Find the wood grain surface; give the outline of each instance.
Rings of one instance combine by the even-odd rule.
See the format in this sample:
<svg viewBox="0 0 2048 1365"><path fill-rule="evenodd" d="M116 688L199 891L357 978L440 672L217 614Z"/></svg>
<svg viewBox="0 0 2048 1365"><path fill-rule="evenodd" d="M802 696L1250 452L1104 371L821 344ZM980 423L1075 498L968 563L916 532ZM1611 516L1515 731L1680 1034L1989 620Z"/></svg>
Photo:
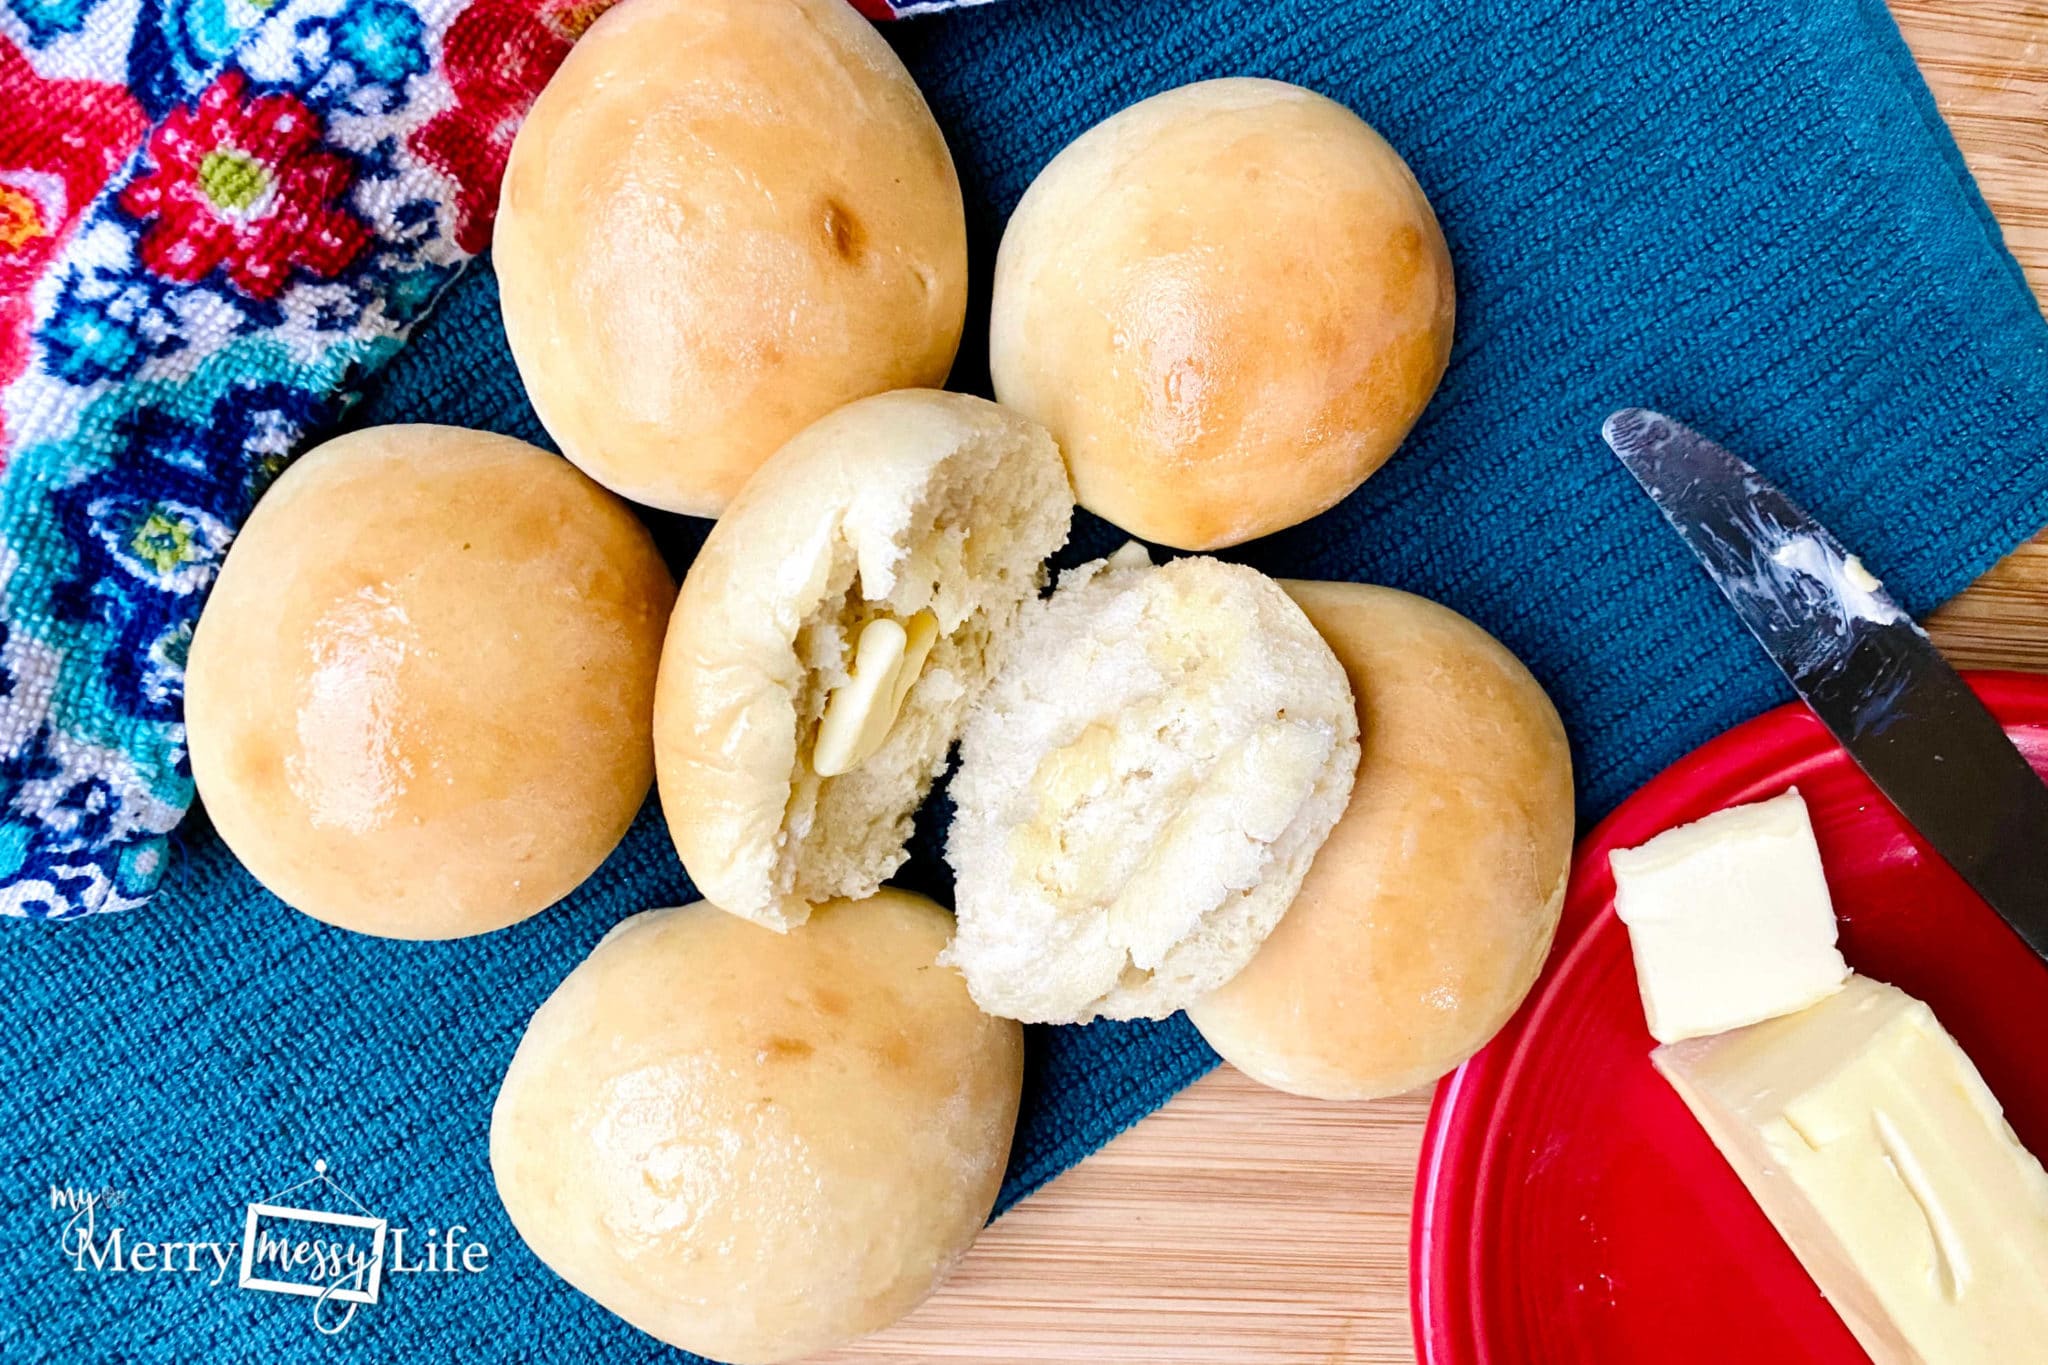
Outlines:
<svg viewBox="0 0 2048 1365"><path fill-rule="evenodd" d="M1264 1365L1271 1362L1413 1362L1406 1284L1407 1227L1426 1093L1368 1104L1336 1105L1297 1099L1262 1089L1224 1067L994 1224L941 1292L901 1325L833 1357L838 1360L1037 1362L1100 1365ZM1893 11L2038 296L2048 299L2048 0L1894 0ZM2048 670L2048 538L2043 536L1998 566L1929 622L1938 640L1960 666Z"/></svg>

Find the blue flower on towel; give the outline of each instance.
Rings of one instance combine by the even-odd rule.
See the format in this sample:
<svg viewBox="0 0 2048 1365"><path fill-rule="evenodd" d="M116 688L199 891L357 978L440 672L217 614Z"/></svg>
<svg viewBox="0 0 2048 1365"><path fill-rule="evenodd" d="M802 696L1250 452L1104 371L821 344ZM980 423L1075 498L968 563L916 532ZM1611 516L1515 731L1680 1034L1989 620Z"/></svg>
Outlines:
<svg viewBox="0 0 2048 1365"><path fill-rule="evenodd" d="M5 0L5 6L27 28L31 45L42 48L60 37L80 31L98 0Z"/></svg>
<svg viewBox="0 0 2048 1365"><path fill-rule="evenodd" d="M90 300L68 293L60 302L41 339L44 362L52 372L71 383L85 385L103 379L118 380L130 377L146 357L147 348L135 327L113 315L103 300Z"/></svg>
<svg viewBox="0 0 2048 1365"><path fill-rule="evenodd" d="M246 37L278 4L280 0L145 0L143 19L138 23L129 76L153 114L159 116L203 87Z"/></svg>
<svg viewBox="0 0 2048 1365"><path fill-rule="evenodd" d="M367 0L347 7L334 21L336 52L354 66L362 79L392 85L399 85L407 76L426 72L430 65L423 41L424 25L415 10L394 0Z"/></svg>

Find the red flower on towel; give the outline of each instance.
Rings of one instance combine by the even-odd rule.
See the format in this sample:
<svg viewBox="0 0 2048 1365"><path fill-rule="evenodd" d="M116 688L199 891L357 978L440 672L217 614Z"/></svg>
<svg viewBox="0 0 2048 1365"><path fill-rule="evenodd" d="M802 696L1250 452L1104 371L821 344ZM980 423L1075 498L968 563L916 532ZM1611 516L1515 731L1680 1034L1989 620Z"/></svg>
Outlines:
<svg viewBox="0 0 2048 1365"><path fill-rule="evenodd" d="M574 41L612 2L605 0L475 0L452 21L443 43L443 63L455 102L409 136L408 145L421 160L457 181L455 241L464 251L478 253L488 246L505 165L517 129L547 80L564 59Z"/></svg>
<svg viewBox="0 0 2048 1365"><path fill-rule="evenodd" d="M0 129L0 389L24 371L30 351L30 289L59 251L89 204L140 141L148 122L139 104L123 86L98 81L43 77L12 42L0 37ZM0 464L5 464L6 438L0 431Z"/></svg>
<svg viewBox="0 0 2048 1365"><path fill-rule="evenodd" d="M246 78L232 69L222 74L191 108L170 112L147 143L148 171L120 192L120 208L150 224L139 242L140 257L149 270L174 282L195 282L222 267L236 287L256 299L272 299L284 288L294 267L320 279L337 276L370 242L371 230L340 202L356 177L351 158L323 146L320 117L294 95L274 91L245 100Z"/></svg>

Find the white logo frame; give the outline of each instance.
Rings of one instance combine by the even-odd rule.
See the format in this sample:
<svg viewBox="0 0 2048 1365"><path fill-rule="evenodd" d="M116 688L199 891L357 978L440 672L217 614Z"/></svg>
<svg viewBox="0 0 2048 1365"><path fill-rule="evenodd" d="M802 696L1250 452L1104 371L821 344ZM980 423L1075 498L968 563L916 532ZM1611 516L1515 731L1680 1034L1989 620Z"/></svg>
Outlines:
<svg viewBox="0 0 2048 1365"><path fill-rule="evenodd" d="M327 1212L266 1203L250 1203L247 1208L238 1286L242 1288L351 1303L376 1304L380 1290L384 1246L389 1224L384 1218ZM265 1216L281 1221L370 1230L374 1234L366 1288L354 1289L266 1279L254 1274L254 1253L259 1226Z"/></svg>

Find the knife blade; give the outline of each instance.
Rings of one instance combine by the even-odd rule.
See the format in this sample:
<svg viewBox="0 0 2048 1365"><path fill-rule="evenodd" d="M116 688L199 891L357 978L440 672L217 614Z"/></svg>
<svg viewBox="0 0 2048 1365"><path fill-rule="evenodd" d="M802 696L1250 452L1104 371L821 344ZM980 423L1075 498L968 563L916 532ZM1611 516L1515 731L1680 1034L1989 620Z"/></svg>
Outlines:
<svg viewBox="0 0 2048 1365"><path fill-rule="evenodd" d="M1901 814L2038 955L2048 960L2048 788L1918 625L1830 532L1746 462L1669 417L1643 409L1625 409L1607 418L1602 436L1690 548L1738 615L1812 710Z"/></svg>

